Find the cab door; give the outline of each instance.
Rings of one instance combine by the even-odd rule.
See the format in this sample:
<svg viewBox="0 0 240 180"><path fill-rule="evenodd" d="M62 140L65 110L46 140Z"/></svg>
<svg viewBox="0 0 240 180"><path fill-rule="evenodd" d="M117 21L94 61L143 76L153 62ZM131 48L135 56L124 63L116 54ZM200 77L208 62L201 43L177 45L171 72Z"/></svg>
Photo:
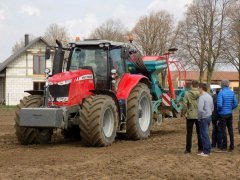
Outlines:
<svg viewBox="0 0 240 180"><path fill-rule="evenodd" d="M117 49L112 49L110 52L111 64L112 68L111 66L112 69L116 69L118 76L120 76L120 77L126 72L126 68L124 60L121 56L121 49L119 48L115 48Z"/></svg>

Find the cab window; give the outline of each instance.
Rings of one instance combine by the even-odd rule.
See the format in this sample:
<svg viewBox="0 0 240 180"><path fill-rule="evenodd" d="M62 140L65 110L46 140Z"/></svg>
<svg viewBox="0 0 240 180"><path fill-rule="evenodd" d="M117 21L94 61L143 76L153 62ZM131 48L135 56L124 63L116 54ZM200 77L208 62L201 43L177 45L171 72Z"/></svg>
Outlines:
<svg viewBox="0 0 240 180"><path fill-rule="evenodd" d="M117 70L117 72L120 76L124 74L125 72L125 68L123 59L121 57L121 49L113 49L110 51L110 55L112 62L112 68Z"/></svg>

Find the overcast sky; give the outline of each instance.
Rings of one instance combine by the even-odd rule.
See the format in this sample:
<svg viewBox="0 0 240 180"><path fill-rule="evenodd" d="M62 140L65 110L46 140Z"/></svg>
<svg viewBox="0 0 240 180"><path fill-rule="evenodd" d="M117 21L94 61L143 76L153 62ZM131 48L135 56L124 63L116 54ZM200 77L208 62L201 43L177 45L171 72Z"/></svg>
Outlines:
<svg viewBox="0 0 240 180"><path fill-rule="evenodd" d="M182 18L187 5L193 0L103 0L57 0L0 0L0 62L1 62L11 55L12 46L16 43L14 42L21 40L26 33L33 35L35 37L42 36L49 25L53 23L65 26L72 37L79 35L81 37L87 37L91 31L109 18L120 19L128 28L132 28L140 16L144 15L152 11L161 10L163 9L168 11L174 15L176 21Z"/></svg>

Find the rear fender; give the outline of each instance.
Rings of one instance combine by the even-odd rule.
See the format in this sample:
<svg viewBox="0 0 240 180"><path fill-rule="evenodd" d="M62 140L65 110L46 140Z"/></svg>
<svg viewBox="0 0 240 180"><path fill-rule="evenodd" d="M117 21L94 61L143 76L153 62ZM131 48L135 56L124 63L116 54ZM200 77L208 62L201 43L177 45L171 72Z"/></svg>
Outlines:
<svg viewBox="0 0 240 180"><path fill-rule="evenodd" d="M117 95L116 95L119 100L127 100L133 88L140 82L144 83L149 86L149 88L151 87L151 83L147 77L139 74L125 74L122 78L118 86L118 88Z"/></svg>

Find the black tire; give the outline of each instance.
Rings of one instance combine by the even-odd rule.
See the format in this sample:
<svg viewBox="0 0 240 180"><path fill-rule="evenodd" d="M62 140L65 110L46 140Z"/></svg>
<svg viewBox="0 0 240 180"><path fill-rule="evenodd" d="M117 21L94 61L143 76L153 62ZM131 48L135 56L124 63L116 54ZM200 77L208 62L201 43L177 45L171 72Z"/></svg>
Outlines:
<svg viewBox="0 0 240 180"><path fill-rule="evenodd" d="M139 83L132 91L128 98L127 103L127 120L126 125L127 129L126 130L128 138L134 140L138 140L147 138L150 134L150 130L152 123L152 113L151 96L150 91L147 85L142 83ZM145 107L145 110L142 111L142 110L138 108L143 108L141 107ZM145 118L143 117L141 116L145 116ZM140 119L143 118L145 119Z"/></svg>
<svg viewBox="0 0 240 180"><path fill-rule="evenodd" d="M36 95L32 95L25 97L21 100L20 99L20 104L17 105L15 113L15 125L16 135L18 140L20 144L24 145L39 144L45 144L50 142L53 131L52 129L46 128L36 128L20 127L19 124L20 117L19 116L20 110L23 108L27 108L40 107L42 104L42 96Z"/></svg>
<svg viewBox="0 0 240 180"><path fill-rule="evenodd" d="M80 135L82 139L83 144L87 146L96 147L102 147L111 145L114 142L118 125L119 118L118 117L118 113L116 105L114 101L110 96L104 95L93 95L85 99L80 110ZM108 127L106 126L108 125L104 126L104 122L107 123L107 119L109 115L110 121L108 122L111 122L109 126L113 127L105 133L104 127Z"/></svg>
<svg viewBox="0 0 240 180"><path fill-rule="evenodd" d="M80 131L79 126L73 126L67 129L61 130L61 133L65 139L74 139L78 140L76 139L81 139L80 136Z"/></svg>

